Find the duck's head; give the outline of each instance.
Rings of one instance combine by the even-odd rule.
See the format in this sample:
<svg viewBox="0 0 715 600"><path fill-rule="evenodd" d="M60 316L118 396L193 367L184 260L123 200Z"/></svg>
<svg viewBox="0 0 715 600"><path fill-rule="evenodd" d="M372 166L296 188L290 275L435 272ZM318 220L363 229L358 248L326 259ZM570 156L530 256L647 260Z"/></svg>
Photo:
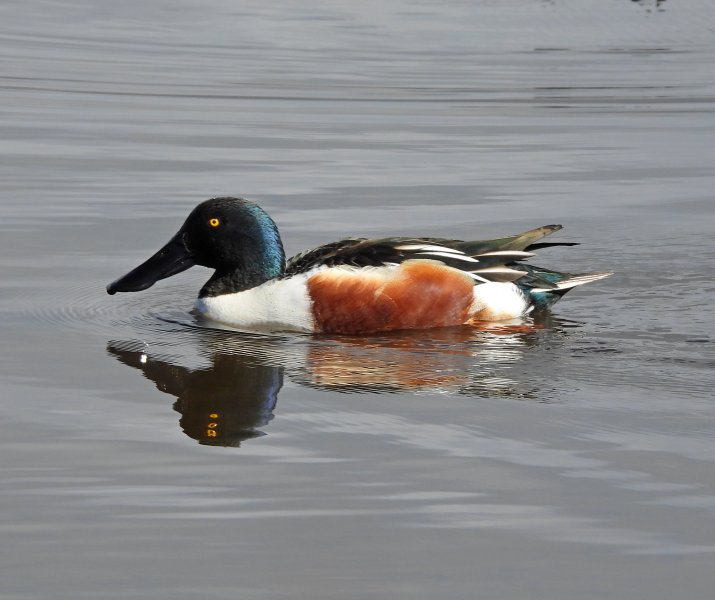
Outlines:
<svg viewBox="0 0 715 600"><path fill-rule="evenodd" d="M209 296L240 291L251 288L282 274L285 266L285 255L276 225L266 212L254 203L240 198L222 197L208 200L198 205L190 214L175 236L155 254L145 262L107 286L107 293L139 291L149 288L158 281L184 271L195 264L215 269L215 273L202 289L199 296Z"/></svg>

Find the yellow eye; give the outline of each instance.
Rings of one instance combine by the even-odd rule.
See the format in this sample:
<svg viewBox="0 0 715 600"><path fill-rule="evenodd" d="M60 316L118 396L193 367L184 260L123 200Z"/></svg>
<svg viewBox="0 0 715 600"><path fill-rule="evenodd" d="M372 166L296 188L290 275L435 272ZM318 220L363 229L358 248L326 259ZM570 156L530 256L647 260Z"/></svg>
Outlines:
<svg viewBox="0 0 715 600"><path fill-rule="evenodd" d="M211 227L215 228L219 226L220 224L220 220L217 218L210 218L208 222Z"/></svg>

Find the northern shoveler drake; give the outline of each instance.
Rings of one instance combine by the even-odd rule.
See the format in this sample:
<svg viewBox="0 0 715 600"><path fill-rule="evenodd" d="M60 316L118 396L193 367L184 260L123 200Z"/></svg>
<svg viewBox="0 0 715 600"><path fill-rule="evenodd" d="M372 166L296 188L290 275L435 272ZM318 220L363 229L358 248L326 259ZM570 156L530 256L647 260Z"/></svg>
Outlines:
<svg viewBox="0 0 715 600"><path fill-rule="evenodd" d="M204 201L194 209L176 235L147 261L106 287L109 294L143 290L196 264L216 270L200 291L196 305L198 312L211 320L239 328L351 334L460 325L519 318L536 309L547 309L570 289L611 275L607 272L573 274L558 272L523 263L538 248L577 245L569 242L538 242L563 226L547 225L516 235L480 241L398 237L375 239L351 238L327 244L299 254L287 260L276 224L259 205L241 198L223 197Z"/></svg>

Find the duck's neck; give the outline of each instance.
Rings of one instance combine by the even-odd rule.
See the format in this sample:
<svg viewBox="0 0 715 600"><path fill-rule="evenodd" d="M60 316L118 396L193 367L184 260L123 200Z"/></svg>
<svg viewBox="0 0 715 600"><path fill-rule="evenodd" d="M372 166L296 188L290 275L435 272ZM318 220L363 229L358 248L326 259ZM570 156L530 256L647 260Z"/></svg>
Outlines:
<svg viewBox="0 0 715 600"><path fill-rule="evenodd" d="M276 272L262 269L243 268L243 269L224 272L217 270L201 289L199 294L199 298L216 296L244 291L251 289L279 276L282 274L282 269Z"/></svg>
<svg viewBox="0 0 715 600"><path fill-rule="evenodd" d="M275 224L266 216L266 221L257 231L256 235L248 235L238 240L235 254L232 258L217 266L215 272L198 293L200 298L246 291L282 275L285 269L285 254L281 240Z"/></svg>

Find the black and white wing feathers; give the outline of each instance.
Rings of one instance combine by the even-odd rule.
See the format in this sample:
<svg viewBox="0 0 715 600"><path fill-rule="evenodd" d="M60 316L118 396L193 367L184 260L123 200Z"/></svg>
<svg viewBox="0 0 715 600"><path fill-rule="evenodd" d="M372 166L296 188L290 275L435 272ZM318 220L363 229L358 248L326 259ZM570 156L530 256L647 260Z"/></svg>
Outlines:
<svg viewBox="0 0 715 600"><path fill-rule="evenodd" d="M548 225L517 235L492 240L466 241L435 238L385 238L379 239L349 238L321 246L299 254L288 260L284 278L305 272L319 266L332 266L375 267L402 263L407 260L436 260L467 273L475 279L475 283L493 281L514 281L527 275L527 271L519 268L517 264L533 255L529 249L545 246L536 242L545 236L560 229L561 225Z"/></svg>

